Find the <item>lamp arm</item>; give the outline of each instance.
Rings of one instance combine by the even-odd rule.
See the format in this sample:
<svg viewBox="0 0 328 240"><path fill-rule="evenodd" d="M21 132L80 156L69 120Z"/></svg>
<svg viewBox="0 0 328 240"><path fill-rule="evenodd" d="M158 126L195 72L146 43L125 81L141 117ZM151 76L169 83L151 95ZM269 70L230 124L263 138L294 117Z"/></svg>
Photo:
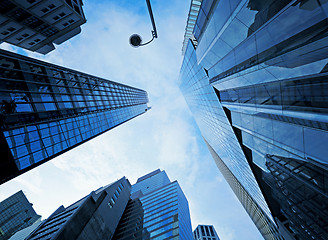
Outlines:
<svg viewBox="0 0 328 240"><path fill-rule="evenodd" d="M139 46L143 46L148 44L153 41L155 37L153 33L153 36L151 40L145 43L140 44Z"/></svg>

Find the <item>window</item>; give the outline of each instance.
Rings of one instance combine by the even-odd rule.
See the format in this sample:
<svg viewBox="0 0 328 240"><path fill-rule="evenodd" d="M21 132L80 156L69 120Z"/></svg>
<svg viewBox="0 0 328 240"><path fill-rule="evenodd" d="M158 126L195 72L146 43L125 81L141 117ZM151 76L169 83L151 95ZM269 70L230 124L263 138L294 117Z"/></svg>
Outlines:
<svg viewBox="0 0 328 240"><path fill-rule="evenodd" d="M49 9L48 8L44 8L40 10L44 13L45 13L49 11Z"/></svg>

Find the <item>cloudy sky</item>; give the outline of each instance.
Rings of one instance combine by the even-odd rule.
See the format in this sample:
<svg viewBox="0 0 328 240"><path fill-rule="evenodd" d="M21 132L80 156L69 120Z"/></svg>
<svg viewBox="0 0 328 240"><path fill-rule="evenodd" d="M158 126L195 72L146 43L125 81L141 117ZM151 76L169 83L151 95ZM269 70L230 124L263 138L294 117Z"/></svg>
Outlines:
<svg viewBox="0 0 328 240"><path fill-rule="evenodd" d="M177 84L182 59L181 50L185 27L190 4L190 0L151 0L159 37L146 47L132 48L128 42L129 36L134 33L140 34L146 42L151 38L151 25L145 1L141 0L96 0L85 1L84 10L88 22L82 26L82 31L79 35L60 45L52 52L44 56L36 53L26 52L5 44L0 45L4 49L17 52L56 64L143 89L148 92L152 109L146 113L12 180L0 186L0 201L22 189L38 213L46 218L60 205L67 206L96 189L125 176L133 183L141 176L158 168L166 171L171 180L178 180L189 202L193 230L199 224L213 224L221 240L245 239L249 240L263 239L220 173L208 151Z"/></svg>

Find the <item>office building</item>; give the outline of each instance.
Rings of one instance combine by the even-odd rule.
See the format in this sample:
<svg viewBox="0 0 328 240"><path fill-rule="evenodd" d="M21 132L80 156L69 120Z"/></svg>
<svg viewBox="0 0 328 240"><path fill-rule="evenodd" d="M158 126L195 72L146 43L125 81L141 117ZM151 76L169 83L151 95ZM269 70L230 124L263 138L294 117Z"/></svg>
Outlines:
<svg viewBox="0 0 328 240"><path fill-rule="evenodd" d="M19 191L1 202L0 203L0 240L7 240L18 231L34 224L40 220L41 216L36 213L33 208L31 203L28 200L22 191Z"/></svg>
<svg viewBox="0 0 328 240"><path fill-rule="evenodd" d="M220 240L220 239L217 234L213 226L211 225L198 225L196 229L193 232L193 239L196 240Z"/></svg>
<svg viewBox="0 0 328 240"><path fill-rule="evenodd" d="M171 182L164 171L157 170L138 179L137 183L131 187L129 182L125 177L105 187L100 188L68 207L60 207L33 232L28 236L27 240L58 239L75 239L79 240L90 239L96 240L109 239L118 240L129 239L175 239L188 240L192 239L192 235L190 217L188 203L177 181Z"/></svg>
<svg viewBox="0 0 328 240"><path fill-rule="evenodd" d="M142 90L83 73L5 51L0 49L0 129L0 148L1 158L0 167L1 183L19 175L93 138L104 132L129 120L147 111L148 96L146 92Z"/></svg>
<svg viewBox="0 0 328 240"><path fill-rule="evenodd" d="M115 182L90 193L90 194L69 206L67 207L61 206L42 223L38 228L27 237L27 240L69 239L84 240L89 239L96 240L111 239L114 232L127 204L130 196L131 185L127 179L124 177Z"/></svg>
<svg viewBox="0 0 328 240"><path fill-rule="evenodd" d="M30 235L31 231L32 232L42 223L41 218L35 222L30 226L22 229L18 231L12 236L7 240L22 240L26 238L26 237Z"/></svg>
<svg viewBox="0 0 328 240"><path fill-rule="evenodd" d="M265 239L328 239L327 218L328 188L325 180L327 176L327 159L328 123L327 108L328 104L327 63L328 38L327 33L328 2L324 1L276 1L272 0L260 1L255 0L241 1L216 0L191 1L200 7L191 9L198 13L196 21L188 21L187 29L193 28L192 36L186 35L183 49L184 59L180 74L180 87L201 131L207 145L219 168Z"/></svg>
<svg viewBox="0 0 328 240"><path fill-rule="evenodd" d="M115 240L144 239L174 239L187 240L192 239L192 233L189 209L188 202L177 181L170 181L166 173L158 169L138 179L136 184L132 185L131 198L130 203L125 211L113 238Z"/></svg>
<svg viewBox="0 0 328 240"><path fill-rule="evenodd" d="M60 44L73 37L81 32L80 26L86 22L82 7L82 0L54 0L50 1L46 0L2 0L0 4L0 42L6 42L22 48L40 53L45 54L55 49L54 44Z"/></svg>

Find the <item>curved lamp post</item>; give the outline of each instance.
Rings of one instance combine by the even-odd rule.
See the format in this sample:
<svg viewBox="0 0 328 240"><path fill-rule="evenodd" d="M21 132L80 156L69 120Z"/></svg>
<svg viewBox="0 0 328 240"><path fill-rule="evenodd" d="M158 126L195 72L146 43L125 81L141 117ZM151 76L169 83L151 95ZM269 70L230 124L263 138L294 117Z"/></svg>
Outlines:
<svg viewBox="0 0 328 240"><path fill-rule="evenodd" d="M154 38L157 38L157 32L155 23L151 7L150 0L146 0L147 5L150 17L152 24L153 30L151 31L152 33L152 39L149 41L145 43L142 43L142 39L140 35L136 34L131 35L130 39L129 40L130 44L134 47L136 47L143 46L148 44L154 40Z"/></svg>

